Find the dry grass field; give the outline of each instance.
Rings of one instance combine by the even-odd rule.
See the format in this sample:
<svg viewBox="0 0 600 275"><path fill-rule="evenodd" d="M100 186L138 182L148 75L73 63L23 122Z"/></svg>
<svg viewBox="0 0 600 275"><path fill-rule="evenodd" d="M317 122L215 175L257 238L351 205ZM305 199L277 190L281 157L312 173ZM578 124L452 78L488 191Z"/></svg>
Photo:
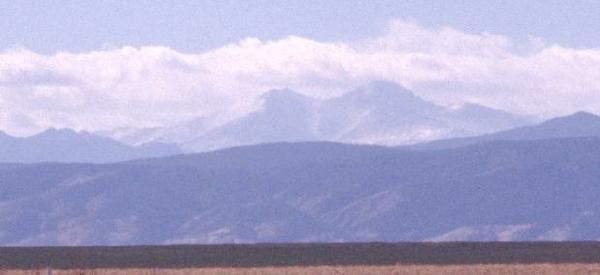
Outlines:
<svg viewBox="0 0 600 275"><path fill-rule="evenodd" d="M326 266L304 267L275 267L253 268L201 268L179 269L104 269L82 270L53 270L52 275L115 275L119 274L136 275L152 275L156 274L177 275L208 274L221 274L225 275L244 274L252 275L287 274L295 275L306 274L322 275L329 274L390 274L405 275L470 274L492 275L499 274L545 274L552 275L575 274L600 274L600 264L490 264L488 265L408 265L386 266ZM0 275L47 275L47 269L41 270L8 270L0 271Z"/></svg>

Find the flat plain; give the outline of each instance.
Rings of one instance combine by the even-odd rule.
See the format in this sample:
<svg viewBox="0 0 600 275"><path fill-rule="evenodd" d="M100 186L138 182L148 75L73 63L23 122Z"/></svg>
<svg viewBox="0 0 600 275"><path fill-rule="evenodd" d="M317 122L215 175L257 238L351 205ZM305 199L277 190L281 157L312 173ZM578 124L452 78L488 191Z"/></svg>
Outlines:
<svg viewBox="0 0 600 275"><path fill-rule="evenodd" d="M198 274L600 274L600 242L595 242L456 242L452 243L327 243L271 244L203 245L83 247L0 247L0 275L48 274L49 267L54 275L99 275L122 274L142 275L161 274L175 275Z"/></svg>
<svg viewBox="0 0 600 275"><path fill-rule="evenodd" d="M330 266L286 267L240 268L197 268L175 269L86 269L52 270L52 275L116 275L120 274L141 275L148 275L161 274L172 275L215 274L231 275L240 274L256 275L263 274L269 275L274 274L288 274L292 275L309 274L319 275L332 274L370 274L423 275L445 274L449 275L462 274L480 274L484 275L507 274L543 274L552 275L575 274L600 274L600 264L488 264L484 265L407 265L385 266ZM0 275L48 275L48 269L39 269L37 270L8 270L0 271Z"/></svg>

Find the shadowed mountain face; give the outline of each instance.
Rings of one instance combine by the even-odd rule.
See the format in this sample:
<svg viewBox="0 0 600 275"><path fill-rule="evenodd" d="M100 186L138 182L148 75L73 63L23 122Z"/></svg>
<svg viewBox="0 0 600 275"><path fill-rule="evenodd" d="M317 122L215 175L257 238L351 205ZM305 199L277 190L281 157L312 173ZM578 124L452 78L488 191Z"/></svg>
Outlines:
<svg viewBox="0 0 600 275"><path fill-rule="evenodd" d="M85 132L77 132L67 129L50 129L34 136L23 138L18 138L0 134L0 162L22 162L26 163L37 162L81 162L100 163L121 161L139 158L157 157L177 154L181 152L177 146L165 144L154 143L137 146L129 146L108 138L98 136Z"/></svg>
<svg viewBox="0 0 600 275"><path fill-rule="evenodd" d="M207 153L103 165L83 164L0 164L0 245L210 243L237 242L478 240L594 240L600 238L600 203L596 196L600 191L600 138L568 138L530 141L495 141L451 150L415 151L381 147L321 143L271 144L235 148Z"/></svg>
<svg viewBox="0 0 600 275"><path fill-rule="evenodd" d="M528 140L572 137L600 137L600 117L590 113L584 112L578 112L568 116L551 119L534 126L528 126L494 133L480 136L439 140L412 146L409 148L422 149L442 149L453 148L494 140Z"/></svg>
<svg viewBox="0 0 600 275"><path fill-rule="evenodd" d="M530 124L530 119L477 105L468 105L456 110L440 106L424 100L416 96L410 91L395 83L379 81L371 83L346 93L340 97L324 100L318 100L304 96L290 90L275 90L263 95L263 109L226 124L198 134L198 138L192 139L182 137L180 141L183 147L191 151L205 151L241 145L275 142L308 141L329 141L351 143L389 145L410 144L435 139L480 134ZM171 135L171 141L178 140Z"/></svg>

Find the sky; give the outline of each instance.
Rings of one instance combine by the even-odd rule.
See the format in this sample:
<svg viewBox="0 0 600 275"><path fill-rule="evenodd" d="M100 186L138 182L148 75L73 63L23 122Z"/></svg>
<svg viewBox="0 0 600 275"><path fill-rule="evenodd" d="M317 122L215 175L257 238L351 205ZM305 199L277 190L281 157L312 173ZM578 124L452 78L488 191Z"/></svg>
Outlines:
<svg viewBox="0 0 600 275"><path fill-rule="evenodd" d="M246 37L255 37L265 41L292 35L323 41L354 40L377 36L389 21L395 19L416 21L426 27L450 26L471 33L486 32L508 36L518 40L526 40L529 36L542 37L550 42L569 47L597 47L600 43L600 34L597 30L600 23L600 2L593 0L562 1L558 0L508 1L489 0L485 1L421 1L341 0L319 1L314 0L294 1L238 1L232 0L210 1L113 1L80 1L66 0L32 1L28 0L16 1L2 0L0 4L0 26L4 27L0 35L0 48L23 47L39 53L49 54L61 51L84 52L110 47L161 45L186 53L196 53L236 42Z"/></svg>
<svg viewBox="0 0 600 275"><path fill-rule="evenodd" d="M149 127L169 125L198 117L224 122L259 108L260 96L269 89L290 88L316 98L327 98L374 80L396 81L425 98L445 105L475 103L520 114L549 117L581 110L600 113L600 12L600 1L291 1L0 1L0 130L16 135L28 135L49 127L100 130L121 127Z"/></svg>

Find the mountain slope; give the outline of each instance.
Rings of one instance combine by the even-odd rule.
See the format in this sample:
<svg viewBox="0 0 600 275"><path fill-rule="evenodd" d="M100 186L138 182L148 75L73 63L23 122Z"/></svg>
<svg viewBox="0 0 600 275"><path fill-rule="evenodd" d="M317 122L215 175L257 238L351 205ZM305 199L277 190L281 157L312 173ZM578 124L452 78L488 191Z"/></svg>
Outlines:
<svg viewBox="0 0 600 275"><path fill-rule="evenodd" d="M434 135L443 133L433 133L436 131L440 132L447 131L447 125L438 118L445 114L446 109L426 101L414 95L408 90L394 83L384 82L374 82L349 92L340 97L328 100L323 103L320 109L318 129L329 140L357 143L380 144L410 143L423 138L431 138L427 136L430 132Z"/></svg>
<svg viewBox="0 0 600 275"><path fill-rule="evenodd" d="M593 136L600 137L600 117L590 113L584 112L578 112L568 116L555 118L533 126L522 127L480 136L439 140L411 146L411 148L420 149L441 149L454 148L492 140L528 140L556 138Z"/></svg>
<svg viewBox="0 0 600 275"><path fill-rule="evenodd" d="M22 138L17 138L8 136L0 137L0 162L23 162L27 163L36 162L80 162L101 163L121 161L139 158L156 157L176 154L181 153L177 146L165 144L153 143L132 147L113 140L108 138L98 136L85 132L78 132L68 129L50 129L46 131L33 136Z"/></svg>
<svg viewBox="0 0 600 275"><path fill-rule="evenodd" d="M419 98L409 90L393 82L378 81L361 86L338 97L326 100L319 100L307 97L290 90L273 90L262 96L263 108L246 116L205 132L189 131L198 133L198 137L191 139L183 134L179 140L184 148L194 151L206 151L234 146L275 142L314 141L328 141L358 144L369 144L388 145L411 144L428 140L485 133L529 124L532 120L478 105L468 104L457 110L437 105ZM178 141L171 136L170 141Z"/></svg>
<svg viewBox="0 0 600 275"><path fill-rule="evenodd" d="M315 115L314 109L317 102L313 99L302 95L290 90L272 90L263 96L264 105L262 110L253 113L208 132L189 142L184 143L184 148L189 148L195 151L205 151L241 145L285 141L305 141L318 140L317 134L314 130L313 123Z"/></svg>
<svg viewBox="0 0 600 275"><path fill-rule="evenodd" d="M598 201L600 170L600 138L570 138L529 141L496 141L451 150L415 151L373 146L361 146L330 143L284 143L241 147L207 153L103 165L81 164L58 164L0 165L0 245L195 243L319 241L409 241L432 240L592 240L600 238L600 205Z"/></svg>

